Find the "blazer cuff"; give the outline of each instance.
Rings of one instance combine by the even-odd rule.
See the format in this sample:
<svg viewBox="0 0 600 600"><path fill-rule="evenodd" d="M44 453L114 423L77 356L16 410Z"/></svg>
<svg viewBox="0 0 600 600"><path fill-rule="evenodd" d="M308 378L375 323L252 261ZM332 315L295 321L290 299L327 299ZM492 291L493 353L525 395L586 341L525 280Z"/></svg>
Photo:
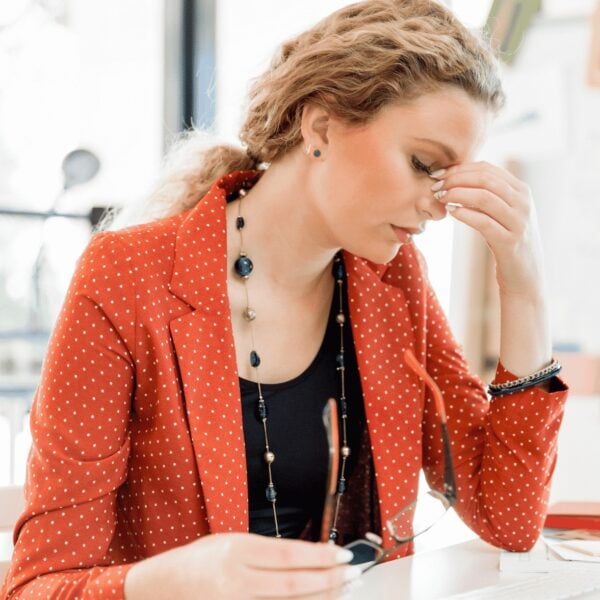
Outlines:
<svg viewBox="0 0 600 600"><path fill-rule="evenodd" d="M135 563L130 563L122 565L114 565L105 568L103 572L93 579L90 583L90 592L92 597L107 597L116 600L125 600L124 588L125 578L129 570L133 567Z"/></svg>
<svg viewBox="0 0 600 600"><path fill-rule="evenodd" d="M501 384L518 379L519 377L505 368L501 361L498 361L495 376L492 382L494 384ZM564 380L558 375L550 379L550 393L565 392L569 390L568 386ZM555 360L553 356L552 360Z"/></svg>

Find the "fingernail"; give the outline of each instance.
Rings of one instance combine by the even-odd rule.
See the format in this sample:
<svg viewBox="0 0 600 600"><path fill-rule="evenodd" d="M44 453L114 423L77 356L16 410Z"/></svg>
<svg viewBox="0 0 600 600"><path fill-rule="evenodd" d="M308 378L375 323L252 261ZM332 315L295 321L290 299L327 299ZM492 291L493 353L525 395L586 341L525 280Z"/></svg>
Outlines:
<svg viewBox="0 0 600 600"><path fill-rule="evenodd" d="M357 580L349 584L345 584L342 589L342 594L339 598L342 600L351 600L352 598L356 598L354 591L359 588L363 585L363 580Z"/></svg>
<svg viewBox="0 0 600 600"><path fill-rule="evenodd" d="M440 200L446 195L447 191L446 190L442 190L434 193L434 197L438 200Z"/></svg>
<svg viewBox="0 0 600 600"><path fill-rule="evenodd" d="M437 178L441 177L446 173L446 169L440 169L431 173L430 176L433 178Z"/></svg>
<svg viewBox="0 0 600 600"><path fill-rule="evenodd" d="M349 582L344 584L343 589L349 591L355 590L355 589L359 588L364 585L364 579L360 578L359 579L355 579Z"/></svg>
<svg viewBox="0 0 600 600"><path fill-rule="evenodd" d="M439 180L441 181L438 181L431 186L431 190L434 191L440 190L444 185L445 182L443 180Z"/></svg>
<svg viewBox="0 0 600 600"><path fill-rule="evenodd" d="M341 598L345 600L353 597L353 592L364 585L364 581L361 577L361 579L356 579L348 583L344 584L342 588L343 594Z"/></svg>
<svg viewBox="0 0 600 600"><path fill-rule="evenodd" d="M341 549L337 552L336 557L336 562L339 564L347 563L351 561L354 557L354 555L351 550L347 549Z"/></svg>
<svg viewBox="0 0 600 600"><path fill-rule="evenodd" d="M362 569L358 565L348 566L345 570L344 568L343 581L345 582L349 582L354 580L358 578L362 573Z"/></svg>

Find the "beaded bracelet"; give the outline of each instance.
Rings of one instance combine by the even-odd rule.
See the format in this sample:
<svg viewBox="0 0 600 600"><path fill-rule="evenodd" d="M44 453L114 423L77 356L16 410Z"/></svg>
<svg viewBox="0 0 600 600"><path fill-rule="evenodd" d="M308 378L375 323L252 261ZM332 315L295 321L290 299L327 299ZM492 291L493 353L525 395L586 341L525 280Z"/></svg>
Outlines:
<svg viewBox="0 0 600 600"><path fill-rule="evenodd" d="M554 360L549 366L530 375L501 384L488 384L488 392L490 396L500 396L515 393L534 386L555 376L561 371L562 367L558 361Z"/></svg>

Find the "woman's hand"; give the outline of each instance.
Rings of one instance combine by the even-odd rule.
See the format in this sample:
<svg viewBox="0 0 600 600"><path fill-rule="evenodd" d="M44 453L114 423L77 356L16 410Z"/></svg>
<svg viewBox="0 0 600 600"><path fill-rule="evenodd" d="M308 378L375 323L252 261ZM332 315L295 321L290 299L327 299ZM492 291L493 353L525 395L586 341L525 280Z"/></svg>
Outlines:
<svg viewBox="0 0 600 600"><path fill-rule="evenodd" d="M338 546L287 539L279 539L251 534L226 533L222 534L208 535L190 543L137 563L128 572L125 583L125 600L135 600L139 598L177 598L181 600L202 598L236 600L260 598L290 598L331 599L341 597L348 583L360 576L360 568L346 565L352 555Z"/></svg>
<svg viewBox="0 0 600 600"><path fill-rule="evenodd" d="M480 232L493 253L496 261L496 274L501 294L538 296L542 294L544 285L542 248L531 191L528 186L506 170L486 162L460 164L449 168L439 177L438 188L435 183L432 190L440 202L446 206L453 217ZM461 207L452 207L455 202Z"/></svg>
<svg viewBox="0 0 600 600"><path fill-rule="evenodd" d="M435 177L440 181L431 188L439 201L444 204L455 218L480 232L493 253L496 263L496 276L500 291L501 330L500 335L500 359L505 368L518 377L528 375L548 365L552 355L551 338L545 297L542 248L532 196L529 187L506 170L485 162L479 162L453 166Z"/></svg>

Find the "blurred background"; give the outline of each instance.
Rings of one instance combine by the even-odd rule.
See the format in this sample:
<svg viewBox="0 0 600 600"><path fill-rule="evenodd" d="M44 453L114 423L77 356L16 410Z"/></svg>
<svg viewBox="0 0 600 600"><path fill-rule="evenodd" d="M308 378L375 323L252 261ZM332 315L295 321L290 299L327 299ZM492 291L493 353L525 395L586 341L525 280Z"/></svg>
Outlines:
<svg viewBox="0 0 600 600"><path fill-rule="evenodd" d="M275 0L2 0L0 7L0 485L23 483L29 446L28 411L39 376L47 341L76 262L104 210L142 200L156 181L164 154L177 133L195 124L234 142L242 117L249 80L265 68L277 44L348 2L340 0L288 0L285 5ZM447 0L448 4L471 29L487 28L500 55L508 102L479 157L507 167L531 185L544 239L555 350L573 390L561 436L553 499L600 499L600 201L600 7L595 0ZM433 224L417 242L428 260L431 279L473 369L488 380L498 357L498 310L493 265L484 243L464 227L448 219Z"/></svg>

